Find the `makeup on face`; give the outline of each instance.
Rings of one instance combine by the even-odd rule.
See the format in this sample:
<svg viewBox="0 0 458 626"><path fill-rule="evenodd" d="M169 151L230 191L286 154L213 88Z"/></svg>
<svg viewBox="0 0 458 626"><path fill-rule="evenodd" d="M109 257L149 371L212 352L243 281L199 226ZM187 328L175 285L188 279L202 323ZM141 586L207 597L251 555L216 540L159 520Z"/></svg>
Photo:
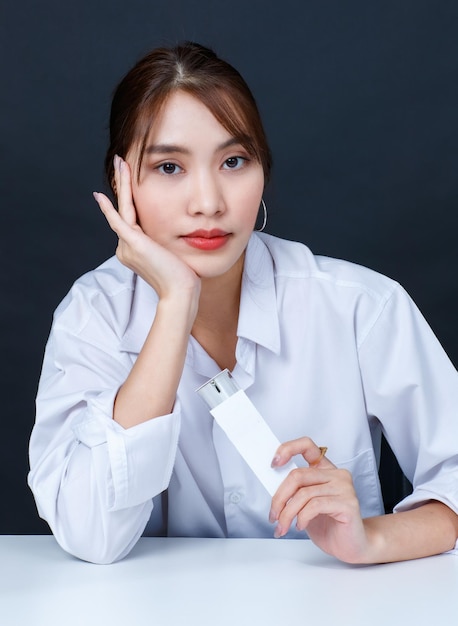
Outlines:
<svg viewBox="0 0 458 626"><path fill-rule="evenodd" d="M207 230L199 229L182 237L185 242L192 247L205 251L211 251L220 249L227 243L231 234L217 229Z"/></svg>

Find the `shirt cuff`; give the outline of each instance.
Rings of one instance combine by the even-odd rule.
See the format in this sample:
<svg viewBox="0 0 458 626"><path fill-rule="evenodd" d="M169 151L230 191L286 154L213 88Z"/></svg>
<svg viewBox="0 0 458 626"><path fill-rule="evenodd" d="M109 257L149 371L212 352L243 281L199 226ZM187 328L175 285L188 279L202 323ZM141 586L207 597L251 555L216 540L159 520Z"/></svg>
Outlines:
<svg viewBox="0 0 458 626"><path fill-rule="evenodd" d="M110 390L101 394L89 402L89 410L86 419L73 427L76 438L90 448L101 445L107 445L109 465L106 476L108 510L113 511L131 507L144 503L163 491L168 487L175 459L180 427L180 409L178 400L172 413L154 418L131 428L125 429L112 419L112 410L117 391Z"/></svg>

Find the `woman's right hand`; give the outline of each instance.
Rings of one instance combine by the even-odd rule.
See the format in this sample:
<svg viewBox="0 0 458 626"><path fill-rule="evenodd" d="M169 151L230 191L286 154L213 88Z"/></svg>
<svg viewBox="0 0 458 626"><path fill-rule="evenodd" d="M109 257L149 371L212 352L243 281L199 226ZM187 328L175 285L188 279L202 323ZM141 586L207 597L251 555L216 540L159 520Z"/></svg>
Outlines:
<svg viewBox="0 0 458 626"><path fill-rule="evenodd" d="M114 160L114 167L118 204L117 212L109 198L103 193L94 192L94 196L111 229L118 235L118 245L116 251L116 255L120 262L140 276L155 289L160 299L167 298L175 293L182 298L184 294L188 293L198 299L200 292L200 279L195 272L175 255L157 243L145 234L138 222L133 197L130 167L126 161L117 156Z"/></svg>
<svg viewBox="0 0 458 626"><path fill-rule="evenodd" d="M141 350L128 376L118 391L113 411L113 418L124 428L132 427L153 418L167 414L172 410L184 364L189 337L197 312L200 294L201 282L196 273L178 257L146 235L138 222L132 191L131 175L128 163L117 157L115 161L115 180L118 204L117 212L108 197L96 192L94 196L113 231L118 235L117 257L122 263L144 279L158 293L159 301L152 321L152 325Z"/></svg>

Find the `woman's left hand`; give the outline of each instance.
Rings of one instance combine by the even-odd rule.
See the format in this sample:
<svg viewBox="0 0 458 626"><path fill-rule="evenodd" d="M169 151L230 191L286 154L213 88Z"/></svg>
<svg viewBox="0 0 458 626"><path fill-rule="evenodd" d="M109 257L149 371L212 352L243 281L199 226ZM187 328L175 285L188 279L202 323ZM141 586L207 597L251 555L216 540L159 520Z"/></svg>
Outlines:
<svg viewBox="0 0 458 626"><path fill-rule="evenodd" d="M294 456L300 454L309 463L309 467L298 468L292 471L283 482L272 499L270 518L271 523L277 522L275 537L281 537L287 533L293 520L297 517L296 527L307 532L312 541L326 552L346 562L361 562L366 560L369 547L369 540L360 512L359 504L354 488L351 474L346 470L336 468L325 456L321 458L321 450L308 436L281 444L277 452L271 466L283 466Z"/></svg>

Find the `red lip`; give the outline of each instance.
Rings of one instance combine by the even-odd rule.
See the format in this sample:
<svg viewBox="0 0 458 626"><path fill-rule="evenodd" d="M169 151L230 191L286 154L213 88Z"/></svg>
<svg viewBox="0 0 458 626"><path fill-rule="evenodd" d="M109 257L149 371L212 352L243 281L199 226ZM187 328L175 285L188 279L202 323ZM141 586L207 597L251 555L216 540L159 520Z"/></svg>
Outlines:
<svg viewBox="0 0 458 626"><path fill-rule="evenodd" d="M219 229L215 229L207 230L203 229L199 229L188 234L184 236L194 238L194 237L203 238L210 238L217 237L226 236L228 233Z"/></svg>
<svg viewBox="0 0 458 626"><path fill-rule="evenodd" d="M189 245L195 248L209 251L218 249L225 245L229 239L230 233L217 229L206 230L202 229L199 229L183 236L184 241Z"/></svg>

